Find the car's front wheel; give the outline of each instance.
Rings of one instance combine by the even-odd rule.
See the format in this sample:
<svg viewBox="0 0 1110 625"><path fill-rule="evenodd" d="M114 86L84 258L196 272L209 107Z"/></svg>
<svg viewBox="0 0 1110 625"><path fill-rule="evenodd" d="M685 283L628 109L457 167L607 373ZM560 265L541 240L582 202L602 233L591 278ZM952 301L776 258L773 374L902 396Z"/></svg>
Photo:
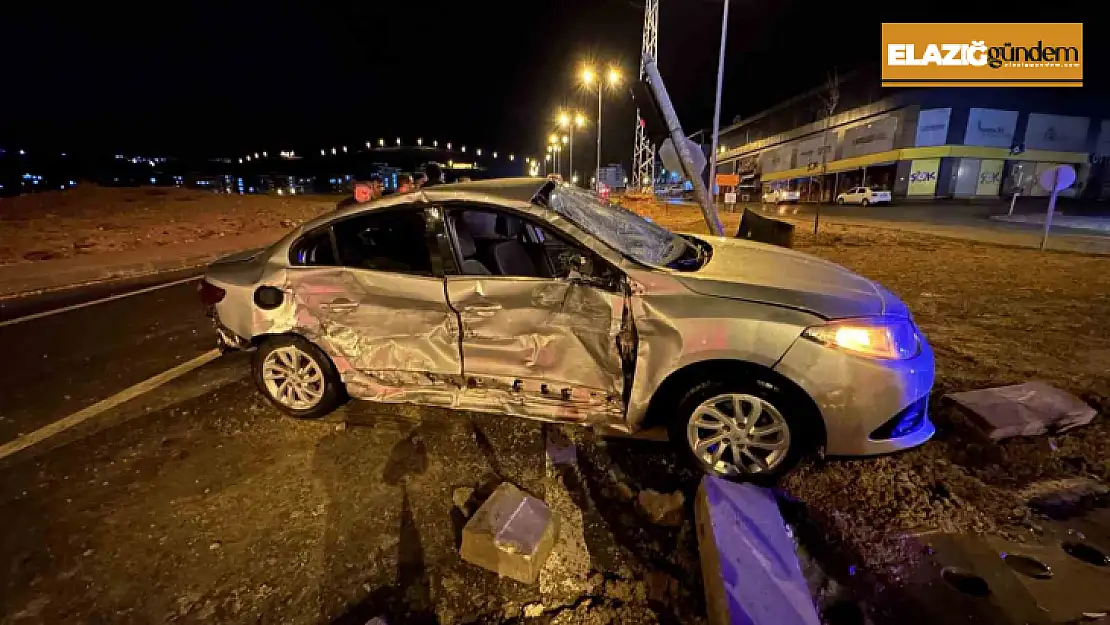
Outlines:
<svg viewBox="0 0 1110 625"><path fill-rule="evenodd" d="M802 407L769 382L755 380L732 382L705 382L690 390L679 402L677 418L672 421L669 434L671 441L679 447L679 451L708 473L729 479L773 481L790 471L812 446L812 426Z"/></svg>
<svg viewBox="0 0 1110 625"><path fill-rule="evenodd" d="M838 199L837 197L836 203L839 205L844 205L845 201L843 197L839 197Z"/></svg>
<svg viewBox="0 0 1110 625"><path fill-rule="evenodd" d="M284 335L268 339L259 347L254 356L252 367L256 385L265 397L279 409L294 417L308 419L322 417L337 408L345 399L345 389L333 364L324 352L301 336Z"/></svg>

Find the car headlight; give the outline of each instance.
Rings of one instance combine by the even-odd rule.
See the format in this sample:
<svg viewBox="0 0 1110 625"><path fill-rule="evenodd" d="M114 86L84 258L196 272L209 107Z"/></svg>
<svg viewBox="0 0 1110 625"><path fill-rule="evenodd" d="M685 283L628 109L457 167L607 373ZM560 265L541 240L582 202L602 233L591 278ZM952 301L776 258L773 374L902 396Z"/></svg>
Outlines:
<svg viewBox="0 0 1110 625"><path fill-rule="evenodd" d="M873 317L838 320L821 325L808 328L802 333L804 337L830 347L844 350L858 355L880 359L902 360L914 357L920 352L920 343L917 331L913 323L909 319L898 317Z"/></svg>

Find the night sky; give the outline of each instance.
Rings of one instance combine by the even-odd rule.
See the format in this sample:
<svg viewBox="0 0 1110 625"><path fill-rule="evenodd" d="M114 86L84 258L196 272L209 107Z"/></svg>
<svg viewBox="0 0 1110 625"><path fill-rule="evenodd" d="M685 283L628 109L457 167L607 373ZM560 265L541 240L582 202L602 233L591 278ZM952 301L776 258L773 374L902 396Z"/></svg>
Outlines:
<svg viewBox="0 0 1110 625"><path fill-rule="evenodd" d="M584 60L615 61L629 78L637 73L643 8L637 0L521 0L517 2L364 2L219 2L215 1L148 3L145 11L116 10L97 3L24 3L17 8L6 6L0 25L0 48L6 67L0 110L0 146L21 145L169 154L228 155L261 149L311 149L384 137L413 143L416 137L537 156L559 106L578 106L592 119L596 116L596 96L575 89L575 72ZM753 113L822 82L831 67L843 72L878 60L881 21L998 21L1004 18L997 3L926 3L938 10L922 13L921 5L869 1L838 4L758 0L733 0L722 122ZM663 75L687 132L711 125L722 0L661 0L660 62ZM605 94L603 161L630 160L634 109L626 90ZM1106 65L1092 20L1095 3L1052 2L1055 19L1011 3L1006 6L1030 20L1087 22L1089 83L1105 83ZM576 155L592 160L593 129L580 136Z"/></svg>

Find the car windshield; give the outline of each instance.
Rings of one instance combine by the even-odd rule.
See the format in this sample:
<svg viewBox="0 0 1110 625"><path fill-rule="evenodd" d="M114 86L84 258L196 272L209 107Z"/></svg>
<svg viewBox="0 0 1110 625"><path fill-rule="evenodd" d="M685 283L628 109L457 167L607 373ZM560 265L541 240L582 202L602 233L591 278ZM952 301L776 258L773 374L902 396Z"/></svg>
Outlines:
<svg viewBox="0 0 1110 625"><path fill-rule="evenodd" d="M560 185L550 193L549 207L582 229L596 236L609 246L640 263L659 266L667 266L685 255L699 253L686 239L628 210L606 202L586 191Z"/></svg>

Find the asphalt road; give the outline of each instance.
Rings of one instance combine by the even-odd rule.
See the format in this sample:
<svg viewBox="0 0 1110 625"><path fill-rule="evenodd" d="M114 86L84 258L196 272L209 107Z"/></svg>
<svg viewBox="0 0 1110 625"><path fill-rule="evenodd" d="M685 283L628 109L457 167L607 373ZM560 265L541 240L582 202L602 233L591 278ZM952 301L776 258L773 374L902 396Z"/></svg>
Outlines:
<svg viewBox="0 0 1110 625"><path fill-rule="evenodd" d="M3 373L5 393L0 394L0 444L37 429L214 348L216 335L197 298L195 282L189 282L0 327L0 344L4 345L7 362ZM144 286L124 283L106 291L103 286L38 297L8 307L25 315L40 313L51 308L77 305L119 293L120 289Z"/></svg>
<svg viewBox="0 0 1110 625"><path fill-rule="evenodd" d="M637 489L685 490L690 498L699 477L679 468L665 445L636 441L606 441L581 430L566 431L524 420L352 402L324 421L297 421L278 414L255 390L249 375L249 353L222 356L23 450L0 458L0 623L106 622L361 623L382 614L392 623L516 623L528 606L569 622L625 623L704 622L704 605L692 518L677 527L657 526L641 517L632 498ZM7 361L0 374L0 447L67 417L212 350L216 336L197 299L194 282L188 282L97 303L91 301L152 284L105 285L8 304L9 317L0 328ZM463 562L457 554L464 517L455 500L474 488L473 503L505 480L545 499L561 518L560 540L537 585L524 586ZM545 447L551 436L570 436L578 449L576 465L556 469L546 460Z"/></svg>

